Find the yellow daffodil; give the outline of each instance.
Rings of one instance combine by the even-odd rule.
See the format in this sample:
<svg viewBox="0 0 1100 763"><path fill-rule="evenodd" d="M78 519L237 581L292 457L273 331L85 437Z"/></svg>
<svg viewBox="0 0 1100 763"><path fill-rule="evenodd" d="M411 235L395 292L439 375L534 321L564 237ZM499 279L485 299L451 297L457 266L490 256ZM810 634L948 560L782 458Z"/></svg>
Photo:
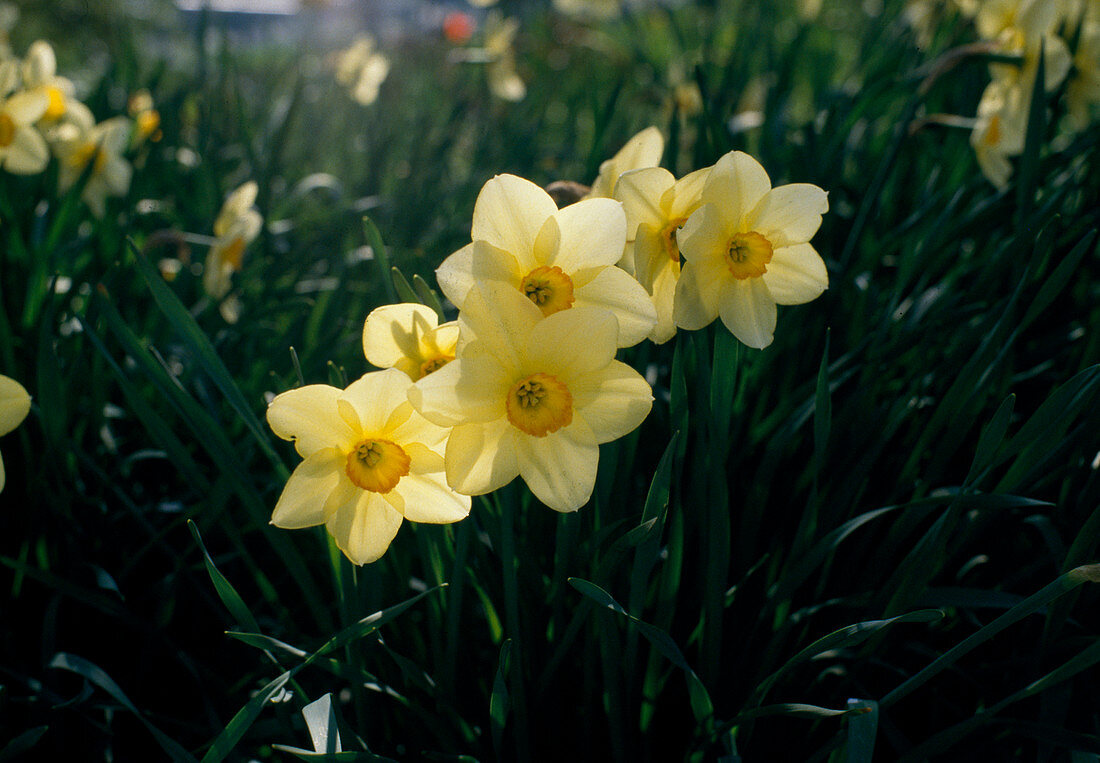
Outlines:
<svg viewBox="0 0 1100 763"><path fill-rule="evenodd" d="M827 193L812 184L791 184L773 188L765 169L747 154L733 151L717 161L703 185L700 208L690 216L677 238L685 263L676 288L673 314L677 326L688 329L701 329L719 316L726 327L741 341L752 348L764 348L773 341L777 304L801 304L816 298L827 288L828 278L824 263L809 241L821 224L822 215L828 210Z"/></svg>
<svg viewBox="0 0 1100 763"><path fill-rule="evenodd" d="M376 50L373 38L368 35L358 36L350 47L336 55L336 78L338 82L348 87L352 98L362 105L369 105L377 99L381 85L385 80L390 70L390 61L386 56Z"/></svg>
<svg viewBox="0 0 1100 763"><path fill-rule="evenodd" d="M344 390L325 385L309 385L277 395L268 406L267 419L274 433L283 439L294 440L297 451L305 459L291 475L274 509L271 523L282 528L293 529L325 524L337 545L352 562L359 565L380 559L396 534L403 519L428 523L453 523L468 516L471 499L448 488L441 451L448 431L435 425L416 413L406 398L412 383L408 376L394 368L367 374Z"/></svg>
<svg viewBox="0 0 1100 763"><path fill-rule="evenodd" d="M1040 50L1043 54L1045 74L1044 87L1048 93L1056 89L1065 78L1072 64L1068 46L1056 33L1063 19L1054 0L986 0L979 7L975 20L980 37L995 43L998 52L1023 57L1022 65L996 63L989 66L994 79L1003 79L1019 84L1029 93L1035 81Z"/></svg>
<svg viewBox="0 0 1100 763"><path fill-rule="evenodd" d="M248 181L233 191L226 199L213 226L216 239L207 256L203 271L203 286L208 295L215 299L221 299L227 295L232 285L232 275L242 269L245 249L258 235L262 227L263 218L253 206L258 193L258 185L253 181Z"/></svg>
<svg viewBox="0 0 1100 763"><path fill-rule="evenodd" d="M95 125L81 117L79 121L68 123L62 137L54 148L60 163L59 185L62 190L69 188L78 180L91 162L92 170L81 197L97 217L102 217L106 209L106 197L124 197L129 189L133 169L123 155L129 143L131 126L129 120L124 117L116 117Z"/></svg>
<svg viewBox="0 0 1100 763"><path fill-rule="evenodd" d="M615 189L619 178L622 174L631 170L658 166L664 150L664 139L658 128L651 126L634 135L613 157L601 163L597 177L591 187L588 198L615 198Z"/></svg>
<svg viewBox="0 0 1100 763"><path fill-rule="evenodd" d="M538 499L557 511L574 511L587 502L594 488L599 454L598 445L618 438L638 427L651 409L651 388L637 372L615 359L617 330L614 315L596 307L577 307L544 317L540 309L515 289L495 281L477 285L466 300L459 321L462 333L457 359L413 385L408 399L428 419L442 426L453 426L445 449L447 482L462 494L485 494L521 476Z"/></svg>
<svg viewBox="0 0 1100 763"><path fill-rule="evenodd" d="M653 300L657 315L657 322L647 338L658 344L666 342L675 334L676 328L673 318L673 304L676 285L681 273L681 255L677 240L680 229L701 203L701 192L710 169L696 171L677 181L672 174L663 168L653 167L628 172L620 176L615 195L622 203L626 214L630 256L633 261L632 271Z"/></svg>
<svg viewBox="0 0 1100 763"><path fill-rule="evenodd" d="M398 368L415 381L437 370L454 359L459 332L457 322L449 322L439 325L436 313L424 305L409 303L381 306L372 311L365 320L362 339L365 356L370 363L381 368Z"/></svg>
<svg viewBox="0 0 1100 763"><path fill-rule="evenodd" d="M619 322L619 346L628 347L642 340L654 328L656 312L644 288L625 271L614 266L622 255L626 239L626 219L620 203L611 199L586 199L559 210L547 192L531 182L512 175L498 175L484 185L475 204L472 226L472 243L447 258L436 272L441 289L462 310L465 298L477 282L493 281L507 284L526 297L546 316L577 306L593 306L610 310Z"/></svg>
<svg viewBox="0 0 1100 763"><path fill-rule="evenodd" d="M48 107L40 119L45 123L52 123L62 119L79 102L74 98L75 87L69 79L56 75L56 58L52 46L44 40L38 40L31 44L23 61L22 70L23 87L28 91L44 94L48 99Z"/></svg>
<svg viewBox="0 0 1100 763"><path fill-rule="evenodd" d="M1012 165L1008 158L1022 153L1025 143L1030 95L1021 84L1006 80L994 80L985 90L978 106L977 119L971 134L970 142L982 172L991 183L999 189L1007 187L1012 171Z"/></svg>
<svg viewBox="0 0 1100 763"><path fill-rule="evenodd" d="M3 62L0 73L0 165L9 172L22 175L35 174L44 170L49 160L49 146L34 125L48 109L48 98L43 92L27 91L18 92L8 96L14 77L14 62Z"/></svg>
<svg viewBox="0 0 1100 763"><path fill-rule="evenodd" d="M22 385L7 376L0 375L0 435L7 434L17 427L26 417L30 411L31 398ZM0 491L5 486L5 472L2 459L0 459Z"/></svg>
<svg viewBox="0 0 1100 763"><path fill-rule="evenodd" d="M128 113L134 121L133 142L135 146L139 146L147 140L158 141L161 137L159 112L155 109L152 97L148 90L142 89L133 93L128 100Z"/></svg>

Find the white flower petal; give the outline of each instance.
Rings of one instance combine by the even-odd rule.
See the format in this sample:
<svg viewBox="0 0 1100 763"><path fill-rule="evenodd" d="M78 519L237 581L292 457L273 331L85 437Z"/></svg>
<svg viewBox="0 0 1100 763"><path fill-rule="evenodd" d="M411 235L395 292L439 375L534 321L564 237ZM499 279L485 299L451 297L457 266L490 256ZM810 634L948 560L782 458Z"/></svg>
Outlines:
<svg viewBox="0 0 1100 763"><path fill-rule="evenodd" d="M360 565L375 561L383 555L398 531L402 521L402 515L385 501L379 494L361 490L360 498L352 508L342 508L329 519L327 526L337 545L353 563Z"/></svg>
<svg viewBox="0 0 1100 763"><path fill-rule="evenodd" d="M570 388L573 395L576 412L590 428L597 443L605 443L623 436L638 427L647 416L652 406L653 397L651 387L640 374L628 365L618 361L612 361L607 367L587 376Z"/></svg>
<svg viewBox="0 0 1100 763"><path fill-rule="evenodd" d="M290 476L278 500L270 523L285 529L297 529L323 524L326 520L324 508L329 497L336 488L343 474L344 460L339 450L335 448L328 448L314 452L298 465Z"/></svg>
<svg viewBox="0 0 1100 763"><path fill-rule="evenodd" d="M511 175L497 175L485 184L476 201L473 216L471 235L473 241L483 240L510 253L521 262L533 251L535 240L546 218L554 214L557 208L551 197L542 188L527 180Z"/></svg>
<svg viewBox="0 0 1100 763"><path fill-rule="evenodd" d="M827 195L824 190L812 184L799 183L781 186L773 189L759 202L747 221L747 226L763 235L776 248L808 242L820 227L823 214L828 211Z"/></svg>
<svg viewBox="0 0 1100 763"><path fill-rule="evenodd" d="M515 441L520 435L504 417L488 423L462 424L454 427L448 440L445 456L447 482L450 486L460 493L467 495L481 495L499 488L513 480L519 474Z"/></svg>
<svg viewBox="0 0 1100 763"><path fill-rule="evenodd" d="M606 309L614 315L618 322L618 346L623 347L633 346L646 337L656 323L657 317L654 304L643 286L625 271L615 267L607 267L588 283L575 291L576 306L591 306Z"/></svg>
<svg viewBox="0 0 1100 763"><path fill-rule="evenodd" d="M355 443L358 433L351 430L340 415L337 402L343 391L334 387L319 384L305 386L282 393L272 400L267 409L267 421L276 435L284 440L294 440L297 452L305 458L319 450L335 446L347 450Z"/></svg>
<svg viewBox="0 0 1100 763"><path fill-rule="evenodd" d="M775 302L761 278L733 279L722 291L719 308L722 321L735 337L748 346L753 348L762 349L772 343L777 314Z"/></svg>
<svg viewBox="0 0 1100 763"><path fill-rule="evenodd" d="M593 490L597 471L599 452L595 437L585 422L575 418L573 423L541 438L520 434L516 436L516 458L520 474L536 497L549 507L561 512L575 511L588 502Z"/></svg>
<svg viewBox="0 0 1100 763"><path fill-rule="evenodd" d="M811 244L805 243L776 249L765 273L762 278L776 303L784 305L802 304L817 298L828 286L828 274L823 261Z"/></svg>

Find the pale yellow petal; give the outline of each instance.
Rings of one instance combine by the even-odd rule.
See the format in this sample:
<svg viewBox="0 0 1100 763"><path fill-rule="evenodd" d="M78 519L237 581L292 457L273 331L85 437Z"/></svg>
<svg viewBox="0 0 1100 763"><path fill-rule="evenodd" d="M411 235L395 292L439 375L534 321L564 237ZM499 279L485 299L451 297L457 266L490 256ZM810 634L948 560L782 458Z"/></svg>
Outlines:
<svg viewBox="0 0 1100 763"><path fill-rule="evenodd" d="M583 419L591 430L597 443L605 443L623 436L638 427L647 416L652 406L653 397L651 387L640 374L628 365L618 361L613 361L604 368L588 375L574 384L571 388L577 415Z"/></svg>
<svg viewBox="0 0 1100 763"><path fill-rule="evenodd" d="M417 522L440 524L457 522L469 515L471 504L470 497L459 494L449 487L446 480L444 458L438 454L421 445L413 444L404 448L411 459L410 473L401 479L392 492L401 497L402 511L406 519Z"/></svg>
<svg viewBox="0 0 1100 763"><path fill-rule="evenodd" d="M576 306L589 306L602 308L611 312L618 321L618 347L632 347L646 337L656 323L657 317L654 304L643 286L627 272L615 267L607 267L588 283L575 291Z"/></svg>
<svg viewBox="0 0 1100 763"><path fill-rule="evenodd" d="M677 242L680 252L688 263L699 262L705 259L722 261L729 246L730 233L723 217L723 212L716 205L704 204L689 217L677 235Z"/></svg>
<svg viewBox="0 0 1100 763"><path fill-rule="evenodd" d="M273 399L267 408L267 421L276 435L285 440L294 440L296 449L301 456L307 457L319 450L336 446L347 450L355 443L359 433L352 431L340 415L337 403L342 391L334 387L319 385L309 385L282 393Z"/></svg>
<svg viewBox="0 0 1100 763"><path fill-rule="evenodd" d="M523 368L523 374L541 372L552 373L568 385L571 380L601 369L613 360L617 349L618 327L615 317L608 311L596 307L578 306L551 315L535 325L530 336L527 364Z"/></svg>
<svg viewBox="0 0 1100 763"><path fill-rule="evenodd" d="M485 184L476 201L473 216L471 235L473 241L483 240L510 253L521 262L533 250L535 239L547 217L553 215L557 208L551 197L540 187L525 179L506 174L496 176Z"/></svg>
<svg viewBox="0 0 1100 763"><path fill-rule="evenodd" d="M2 492L4 487L6 483L6 475L4 467L2 458L0 458L0 492Z"/></svg>
<svg viewBox="0 0 1100 763"><path fill-rule="evenodd" d="M664 150L664 139L658 128L650 126L635 135L611 158L600 164L598 177L592 185L589 197L614 198L618 180L622 174L631 170L658 166Z"/></svg>
<svg viewBox="0 0 1100 763"><path fill-rule="evenodd" d="M668 204L668 213L671 218L686 218L702 204L702 194L706 181L710 174L711 168L707 167L690 173L677 181L670 193L665 193L672 196Z"/></svg>
<svg viewBox="0 0 1100 763"><path fill-rule="evenodd" d="M627 239L633 241L639 224L648 224L659 230L667 224L668 210L662 207L662 196L676 184L674 176L669 171L659 167L650 167L631 171L623 174L616 185L615 197L622 202L627 221Z"/></svg>
<svg viewBox="0 0 1100 763"><path fill-rule="evenodd" d="M324 508L327 500L336 488L343 474L344 457L337 448L327 448L313 453L297 466L287 481L273 512L271 523L284 529L297 529L323 524L326 520Z"/></svg>
<svg viewBox="0 0 1100 763"><path fill-rule="evenodd" d="M388 429L388 438L404 447L404 443L419 443L442 454L450 429L449 427L438 426L414 410L397 425Z"/></svg>
<svg viewBox="0 0 1100 763"><path fill-rule="evenodd" d="M352 562L359 565L375 561L383 555L396 535L402 521L402 515L385 501L381 495L368 491L360 491L362 495L352 508L345 507L335 513L327 522L327 526L337 545Z"/></svg>
<svg viewBox="0 0 1100 763"><path fill-rule="evenodd" d="M447 483L458 492L467 495L481 495L495 490L512 481L520 473L516 458L516 439L523 436L503 417L491 422L459 425L454 427L448 440L445 455Z"/></svg>
<svg viewBox="0 0 1100 763"><path fill-rule="evenodd" d="M510 375L489 357L456 359L420 380L408 390L408 399L419 413L431 422L441 426L452 426L459 423L492 421L505 415L505 399L512 380Z"/></svg>
<svg viewBox="0 0 1100 763"><path fill-rule="evenodd" d="M522 277L538 264L529 255L522 261L510 253L483 241L475 241L473 245L470 264L473 281L479 283L490 281L496 281L507 284L518 289Z"/></svg>
<svg viewBox="0 0 1100 763"><path fill-rule="evenodd" d="M808 242L820 227L823 215L828 209L827 193L816 185L799 183L780 186L767 193L749 216L747 227L763 235L776 248Z"/></svg>
<svg viewBox="0 0 1100 763"><path fill-rule="evenodd" d="M551 508L561 512L575 511L588 502L594 487L600 451L594 435L582 418L575 418L573 423L543 437L520 434L516 436L516 459L520 475L537 498Z"/></svg>
<svg viewBox="0 0 1100 763"><path fill-rule="evenodd" d="M737 339L750 347L762 349L772 343L777 313L775 303L761 277L739 280L735 279L727 283L720 296L719 312L723 323Z"/></svg>
<svg viewBox="0 0 1100 763"><path fill-rule="evenodd" d="M392 416L397 409L408 402L408 392L413 383L406 374L396 369L385 370L368 373L353 383L340 395L339 400L350 404L354 409L364 435L375 435L382 436L398 423L393 421ZM407 418L408 412L401 419Z"/></svg>
<svg viewBox="0 0 1100 763"><path fill-rule="evenodd" d="M0 436L12 431L25 419L29 412L31 404L31 397L20 383L4 375L0 375Z"/></svg>
<svg viewBox="0 0 1100 763"><path fill-rule="evenodd" d="M560 244L552 262L547 264L559 267L567 274L583 268L603 265L612 266L621 258L626 241L627 229L625 216L621 203L612 199L600 198L590 198L565 207L555 214L561 233Z"/></svg>
<svg viewBox="0 0 1100 763"><path fill-rule="evenodd" d="M460 331L463 337L460 343L466 352L474 351L470 344L479 344L477 352L493 356L501 367L511 372L521 364L532 328L543 316L541 310L518 289L506 284L491 281L478 284L467 297L459 317Z"/></svg>
<svg viewBox="0 0 1100 763"><path fill-rule="evenodd" d="M667 267L659 271L653 281L651 297L657 314L657 322L647 337L656 344L663 344L672 338L676 332L676 325L674 319L674 309L676 288L680 275L679 267Z"/></svg>
<svg viewBox="0 0 1100 763"><path fill-rule="evenodd" d="M50 99L46 91L42 89L36 89L16 93L3 103L2 110L18 125L30 125L38 121L45 113L49 106Z"/></svg>
<svg viewBox="0 0 1100 763"><path fill-rule="evenodd" d="M461 308L466 296L475 283L472 271L473 242L448 256L435 271L437 282L444 295L457 307Z"/></svg>
<svg viewBox="0 0 1100 763"><path fill-rule="evenodd" d="M420 304L409 303L380 306L370 313L364 322L362 337L364 353L367 360L380 368L394 367L401 358L414 359L418 364L424 360L420 357L421 338L435 329L439 319L433 309Z"/></svg>
<svg viewBox="0 0 1100 763"><path fill-rule="evenodd" d="M702 190L701 201L706 204L715 204L718 208L721 218L733 226L730 231L742 230L742 222L771 188L770 179L762 166L749 155L739 151L733 151L725 155L712 167Z"/></svg>
<svg viewBox="0 0 1100 763"><path fill-rule="evenodd" d="M2 153L3 165L6 170L14 174L26 175L37 174L45 169L49 161L49 149L47 143L38 131L32 127L26 126L16 127L11 144L4 149Z"/></svg>
<svg viewBox="0 0 1100 763"><path fill-rule="evenodd" d="M673 316L676 326L690 330L700 329L712 322L718 317L722 289L731 279L728 272L722 265L720 260L710 258L694 263L690 262L686 263L676 284L673 308Z"/></svg>
<svg viewBox="0 0 1100 763"><path fill-rule="evenodd" d="M806 243L775 249L762 278L773 298L777 304L787 305L802 304L817 298L828 286L828 274L823 260L810 243Z"/></svg>

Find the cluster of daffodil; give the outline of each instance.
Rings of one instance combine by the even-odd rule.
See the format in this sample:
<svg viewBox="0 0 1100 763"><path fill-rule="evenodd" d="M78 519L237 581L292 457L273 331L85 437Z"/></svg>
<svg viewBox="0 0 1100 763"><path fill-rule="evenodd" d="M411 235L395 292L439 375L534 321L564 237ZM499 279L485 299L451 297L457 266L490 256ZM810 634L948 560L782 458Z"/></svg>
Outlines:
<svg viewBox="0 0 1100 763"><path fill-rule="evenodd" d="M979 35L992 53L1018 58L1018 63L994 63L990 65L992 80L979 100L976 123L971 134L971 143L983 173L998 188L1006 187L1012 172L1011 158L1023 152L1033 91L1035 87L1041 51L1044 70L1043 92L1052 93L1065 83L1066 126L1072 131L1082 131L1092 122L1092 110L1100 101L1100 3L1096 0L982 0L961 5L963 11L972 15ZM1070 41L1077 46L1071 52Z"/></svg>
<svg viewBox="0 0 1100 763"><path fill-rule="evenodd" d="M679 328L699 329L718 318L744 343L761 349L771 343L777 304L806 303L827 287L825 264L809 242L827 209L826 192L807 183L773 187L763 167L745 153L730 152L711 167L677 180L658 166L664 139L649 127L604 164L587 197L559 209L549 192L518 176L500 175L487 182L476 199L469 244L447 258L435 273L441 290L459 310L457 321L439 324L435 311L417 304L388 305L371 312L363 327L365 359L384 370L367 374L345 389L313 384L277 395L270 404L267 418L276 435L293 441L304 460L292 474L276 506L271 522L287 529L324 524L353 563L373 561L384 553L402 521L450 523L468 515L471 496L486 494L521 476L538 500L557 511L572 512L588 502L594 488L601 445L623 436L642 424L653 401L651 387L637 371L615 359L616 351L648 338L664 343Z"/></svg>
<svg viewBox="0 0 1100 763"><path fill-rule="evenodd" d="M25 419L29 412L32 399L22 385L7 376L0 375L0 435L7 434L17 427ZM6 481L6 475L2 459L0 459L0 491L2 491Z"/></svg>
<svg viewBox="0 0 1100 763"><path fill-rule="evenodd" d="M143 142L158 135L159 117L147 93L137 94L131 104L132 119L124 116L114 117L98 123L89 108L76 98L73 81L58 75L54 50L47 41L33 42L24 59L11 57L0 60L0 165L9 173L31 176L44 171L52 157L57 159L59 171L59 189L62 193L71 187L87 172L88 176L81 197L97 217L104 216L107 198L124 196L128 192L133 169L125 153Z"/></svg>

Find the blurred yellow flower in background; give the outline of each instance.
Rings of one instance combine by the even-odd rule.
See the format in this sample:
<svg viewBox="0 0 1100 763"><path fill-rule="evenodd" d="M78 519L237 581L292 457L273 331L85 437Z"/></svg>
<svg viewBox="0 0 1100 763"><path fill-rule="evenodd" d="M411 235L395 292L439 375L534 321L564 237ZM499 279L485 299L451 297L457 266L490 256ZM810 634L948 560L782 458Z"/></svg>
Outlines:
<svg viewBox="0 0 1100 763"><path fill-rule="evenodd" d="M374 39L368 35L360 35L348 48L337 53L335 57L336 78L339 83L348 87L352 98L362 105L370 105L377 99L381 85L388 76L391 64L388 57L376 50Z"/></svg>
<svg viewBox="0 0 1100 763"><path fill-rule="evenodd" d="M48 108L41 118L45 122L52 122L62 119L72 108L74 103L78 103L74 97L75 87L69 79L56 75L56 58L53 48L47 41L39 40L31 43L22 65L22 78L24 90L44 93L48 99Z"/></svg>
<svg viewBox="0 0 1100 763"><path fill-rule="evenodd" d="M14 380L4 375L0 375L0 435L4 435L10 432L23 422L30 410L31 398L23 386ZM0 492L6 483L6 477L2 459L0 459Z"/></svg>
<svg viewBox="0 0 1100 763"><path fill-rule="evenodd" d="M441 449L449 431L419 416L407 399L412 380L401 371L390 369L366 374L344 390L326 385L309 385L277 395L268 406L267 421L277 436L292 441L304 460L292 473L274 509L271 523L282 528L293 529L325 524L340 550L355 564L369 563L381 558L404 520L429 523L453 523L468 516L471 498L458 494L447 486Z"/></svg>
<svg viewBox="0 0 1100 763"><path fill-rule="evenodd" d="M258 185L253 181L248 181L233 191L225 200L213 227L216 238L206 258L203 271L203 285L206 293L214 299L223 299L231 289L233 274L242 270L244 253L248 245L259 235L263 222L262 215L253 207L258 193Z"/></svg>
<svg viewBox="0 0 1100 763"><path fill-rule="evenodd" d="M598 307L611 311L619 323L619 347L632 346L647 336L656 321L656 311L644 288L626 272L614 266L625 250L626 219L620 203L611 199L586 199L559 210L550 195L534 183L512 175L498 175L484 185L475 204L472 226L473 242L446 259L436 271L437 279L445 295L462 310L466 298L476 283L503 282L528 298L545 316L580 305Z"/></svg>
<svg viewBox="0 0 1100 763"><path fill-rule="evenodd" d="M627 220L629 258L632 262L632 273L652 297L657 315L657 322L647 338L659 344L669 341L676 331L673 315L674 293L681 270L681 256L678 240L680 230L689 217L700 206L702 189L709 172L709 168L694 172L677 181L669 171L657 166L628 172L620 176L615 195L623 204Z"/></svg>
<svg viewBox="0 0 1100 763"><path fill-rule="evenodd" d="M114 117L98 124L88 121L89 113L85 116L81 110L79 118L65 125L65 130L57 134L59 139L54 148L60 164L59 185L63 191L74 185L90 164L91 171L81 196L96 217L104 217L107 197L123 197L129 190L133 169L123 155L130 142L131 123L126 117ZM77 111L69 115L76 117Z"/></svg>
<svg viewBox="0 0 1100 763"><path fill-rule="evenodd" d="M6 171L16 174L35 174L45 169L50 157L48 145L34 125L46 111L49 103L47 95L42 92L24 91L10 94L17 76L15 62L0 62L0 163Z"/></svg>
<svg viewBox="0 0 1100 763"><path fill-rule="evenodd" d="M486 494L521 476L539 500L557 511L574 511L587 502L594 487L599 455L598 445L623 436L641 424L652 406L652 391L644 379L630 367L615 360L617 327L613 314L595 307L577 307L544 317L536 305L513 288L501 283L480 283L466 299L459 321L462 331L458 358L410 388L409 400L428 419L442 426L453 426L445 451L447 482L462 494Z"/></svg>
<svg viewBox="0 0 1100 763"><path fill-rule="evenodd" d="M701 192L701 207L688 218L676 240L686 261L677 284L673 312L677 327L699 330L720 316L723 323L743 344L761 349L771 344L776 321L776 304L801 304L817 298L828 286L828 275L823 261L809 241L818 229L828 205L826 192L812 184L791 184L773 188L765 169L749 155L737 151L724 155L711 169Z"/></svg>
<svg viewBox="0 0 1100 763"><path fill-rule="evenodd" d="M435 311L421 304L404 303L378 307L370 313L364 323L362 339L365 356L370 363L381 368L396 368L404 372L414 381L435 371L454 359L459 332L457 322L452 321L439 325Z"/></svg>
<svg viewBox="0 0 1100 763"><path fill-rule="evenodd" d="M1012 171L1012 165L1008 158L1020 154L1024 149L1029 112L1027 105L1030 101L1030 91L1026 91L1020 84L1005 80L995 80L985 90L978 106L976 123L970 137L970 142L982 173L998 190L1007 187Z"/></svg>

